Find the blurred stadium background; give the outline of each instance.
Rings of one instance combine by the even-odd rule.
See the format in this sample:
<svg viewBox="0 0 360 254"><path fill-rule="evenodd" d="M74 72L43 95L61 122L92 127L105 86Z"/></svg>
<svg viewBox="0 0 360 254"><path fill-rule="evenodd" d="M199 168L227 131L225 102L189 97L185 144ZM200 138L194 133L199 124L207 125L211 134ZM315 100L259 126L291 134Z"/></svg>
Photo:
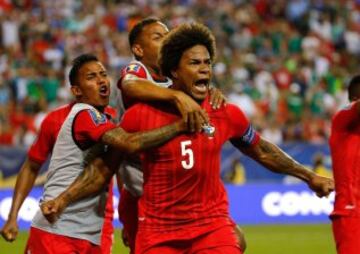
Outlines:
<svg viewBox="0 0 360 254"><path fill-rule="evenodd" d="M346 85L352 74L359 73L360 55L360 0L139 0L135 1L97 0L80 1L76 0L49 1L41 0L0 0L0 188L0 228L6 218L15 178L21 164L25 158L27 149L34 139L42 120L47 112L71 100L67 75L71 59L82 53L93 52L108 66L112 79L113 94L111 104L120 108L116 84L121 68L132 59L127 40L128 31L134 23L144 17L153 16L159 17L171 28L182 22L201 21L211 28L217 39L217 58L214 64L214 85L222 89L230 101L240 106L251 120L258 131L266 138L279 145L290 154L313 170L325 175L331 175L331 163L327 142L332 114L347 103ZM237 223L244 226L249 248L247 253L335 253L329 222L327 216L332 208L333 196L320 201L295 179L270 173L237 152L230 146L226 146L223 151L222 176L227 185L231 206L231 213ZM6 244L0 239L0 253L21 253L25 243L26 233L44 178L43 174L37 181L39 187L25 203L19 222L23 231L19 240L13 245ZM113 253L125 253L118 244Z"/></svg>

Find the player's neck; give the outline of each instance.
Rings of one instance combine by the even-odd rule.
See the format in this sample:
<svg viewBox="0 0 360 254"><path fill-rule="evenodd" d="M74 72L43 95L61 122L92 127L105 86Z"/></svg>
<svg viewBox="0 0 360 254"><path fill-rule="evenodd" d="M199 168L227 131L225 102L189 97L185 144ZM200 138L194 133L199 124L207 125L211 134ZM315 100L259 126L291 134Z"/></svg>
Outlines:
<svg viewBox="0 0 360 254"><path fill-rule="evenodd" d="M190 94L189 94L185 91L182 89L181 90L181 85L177 84L176 83L175 81L172 86L169 88L180 91L188 95L189 96L196 102L200 105L202 105L202 103L206 100L204 99L200 100L195 98Z"/></svg>
<svg viewBox="0 0 360 254"><path fill-rule="evenodd" d="M87 102L80 99L78 99L74 102L77 103L82 103L90 105L97 109L99 111L103 113L105 110L105 108L108 106L97 106Z"/></svg>
<svg viewBox="0 0 360 254"><path fill-rule="evenodd" d="M105 106L94 106L99 112L104 113L105 111Z"/></svg>
<svg viewBox="0 0 360 254"><path fill-rule="evenodd" d="M150 65L146 63L143 63L144 65L151 75L152 76L158 77L162 77L160 73L160 71L159 67Z"/></svg>

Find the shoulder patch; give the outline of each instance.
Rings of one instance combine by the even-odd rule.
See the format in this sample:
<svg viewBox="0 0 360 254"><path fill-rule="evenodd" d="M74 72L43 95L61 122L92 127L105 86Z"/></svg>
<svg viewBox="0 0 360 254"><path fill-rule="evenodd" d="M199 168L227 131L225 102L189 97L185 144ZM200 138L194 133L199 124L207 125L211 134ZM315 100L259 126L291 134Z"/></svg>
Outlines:
<svg viewBox="0 0 360 254"><path fill-rule="evenodd" d="M134 72L136 73L140 71L141 67L139 64L133 63L131 64L130 65L126 67L126 72Z"/></svg>
<svg viewBox="0 0 360 254"><path fill-rule="evenodd" d="M97 110L93 109L89 109L88 111L92 119L96 126L97 125L106 123L107 119L105 114L103 114Z"/></svg>

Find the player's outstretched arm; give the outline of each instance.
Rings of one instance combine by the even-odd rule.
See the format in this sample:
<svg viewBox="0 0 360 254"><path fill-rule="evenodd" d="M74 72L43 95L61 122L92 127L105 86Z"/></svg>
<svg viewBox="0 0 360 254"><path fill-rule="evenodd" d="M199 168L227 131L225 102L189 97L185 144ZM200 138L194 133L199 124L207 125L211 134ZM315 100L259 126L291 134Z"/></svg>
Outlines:
<svg viewBox="0 0 360 254"><path fill-rule="evenodd" d="M333 179L328 178L320 176L311 171L307 169L296 161L283 151L277 146L261 138L260 139L259 143L254 146L249 147L245 148L241 146L240 140L231 140L232 144L236 146L241 151L255 160L270 170L276 173L280 173L294 176L302 180L307 183L310 188L320 197L326 196L330 194L334 189L334 183Z"/></svg>
<svg viewBox="0 0 360 254"><path fill-rule="evenodd" d="M145 102L148 101L165 101L175 105L182 116L185 122L189 123L190 130L195 131L201 131L201 129L196 128L209 121L207 113L202 109L198 103L194 101L191 97L180 91L172 89L161 87L146 79L143 79L131 74L127 74L122 81L122 92L127 96L134 99ZM215 107L219 106L215 103L223 103L220 98L220 95L214 91L213 100L213 106Z"/></svg>
<svg viewBox="0 0 360 254"><path fill-rule="evenodd" d="M112 146L124 153L134 153L158 146L168 141L181 133L185 132L189 128L183 120L179 120L172 124L148 131L132 133L128 133L123 129L119 127L106 132L102 135L101 140L104 143Z"/></svg>
<svg viewBox="0 0 360 254"><path fill-rule="evenodd" d="M13 198L11 207L8 218L5 224L1 230L1 234L4 239L11 242L15 240L17 236L18 232L18 226L17 221L18 213L26 197L27 197L33 186L36 178L40 169L41 165L29 159L26 159L17 177Z"/></svg>
<svg viewBox="0 0 360 254"><path fill-rule="evenodd" d="M122 160L121 152L115 150L111 150L102 157L95 158L82 172L68 188L57 197L55 199L43 202L40 206L42 213L50 223L54 223L69 204L90 196L98 194L103 189L107 187L112 177L119 166Z"/></svg>

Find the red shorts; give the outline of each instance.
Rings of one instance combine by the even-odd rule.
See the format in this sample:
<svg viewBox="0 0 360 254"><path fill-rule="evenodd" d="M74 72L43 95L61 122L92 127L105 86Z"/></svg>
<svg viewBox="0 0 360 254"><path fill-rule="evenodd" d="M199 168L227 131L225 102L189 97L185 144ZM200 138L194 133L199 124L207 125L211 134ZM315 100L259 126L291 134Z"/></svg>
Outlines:
<svg viewBox="0 0 360 254"><path fill-rule="evenodd" d="M332 225L333 233L336 244L337 254L358 254L360 249L360 218L356 217L333 217L332 220Z"/></svg>
<svg viewBox="0 0 360 254"><path fill-rule="evenodd" d="M120 201L118 207L119 218L124 228L123 227L124 232L123 232L126 236L128 240L131 253L134 253L135 249L135 245L136 235L138 228L138 197L134 197L130 192L123 188L122 188L121 192Z"/></svg>
<svg viewBox="0 0 360 254"><path fill-rule="evenodd" d="M234 227L229 225L217 229L193 239L185 240L166 241L149 247L146 243L145 245L141 244L146 239L142 239L142 235L138 233L137 238L136 253L141 254L181 254L185 253L208 254L242 254L239 246L237 237L234 231ZM161 237L161 233L158 235L154 235L149 237L150 240L153 237Z"/></svg>
<svg viewBox="0 0 360 254"><path fill-rule="evenodd" d="M31 227L30 232L29 238L26 246L25 253L38 254L67 254L71 253L84 254L102 254L100 246L94 244L86 240L69 237L55 234L44 231L37 228Z"/></svg>

